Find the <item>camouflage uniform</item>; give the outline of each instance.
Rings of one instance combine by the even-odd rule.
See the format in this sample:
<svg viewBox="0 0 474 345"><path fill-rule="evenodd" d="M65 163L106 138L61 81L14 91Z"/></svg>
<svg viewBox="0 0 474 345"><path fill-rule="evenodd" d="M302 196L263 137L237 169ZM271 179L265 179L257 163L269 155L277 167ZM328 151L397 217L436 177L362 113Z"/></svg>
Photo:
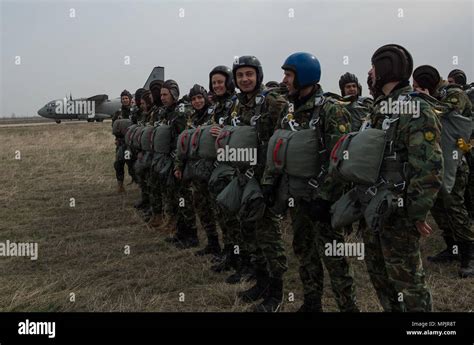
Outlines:
<svg viewBox="0 0 474 345"><path fill-rule="evenodd" d="M474 242L474 230L471 228L469 215L464 202L464 195L469 174L469 169L464 157L456 173L456 178L454 186L450 194L440 193L431 212L439 228L443 231L443 235L447 240L448 243L459 241ZM449 85L440 90L440 100L449 104L460 114L471 119L471 105L469 100L462 90L456 85Z"/></svg>
<svg viewBox="0 0 474 345"><path fill-rule="evenodd" d="M232 248L236 245L241 246L242 241L239 222L236 217L227 214L214 202L217 195L213 195L212 197L216 214L216 218L223 235L223 242L225 247ZM224 123L226 118L231 115L230 114L232 103L231 99L233 95L226 94L221 97L215 96L215 102L209 109L213 116L212 123L219 124Z"/></svg>
<svg viewBox="0 0 474 345"><path fill-rule="evenodd" d="M114 168L116 172L116 177L117 181L122 182L124 181L125 169L125 163L128 167L128 172L133 181L136 180L133 168L134 160L131 154L128 158L125 156L125 152L127 149L124 138L120 138L116 137L118 142L116 146L116 159L114 163ZM131 114L130 107L122 106L120 110L116 112L112 118L112 126L114 121L118 119L129 119Z"/></svg>
<svg viewBox="0 0 474 345"><path fill-rule="evenodd" d="M385 159L382 168L382 175L396 171L404 180L406 184L400 188L390 187L396 196L404 200L403 207L398 207L377 231L367 228L362 232L366 246L366 264L372 282L385 311L432 311L432 301L430 292L425 283L425 276L422 264L419 241L420 235L415 225L416 221L425 221L428 212L432 207L441 187L443 170L443 160L440 145L440 124L430 105L424 100L413 93L410 86L399 85L388 96L379 96L375 102L372 118L372 126L381 130L383 120L388 117L381 112L381 107L390 100L395 101L401 97L412 97L412 101L420 102L420 115L417 119L410 114L404 114L396 121L392 146L398 161L398 169L392 169Z"/></svg>
<svg viewBox="0 0 474 345"><path fill-rule="evenodd" d="M195 217L193 210L193 202L192 193L189 184L178 181L174 176L174 169L172 166L169 173L168 183L164 180L159 181L163 199L164 212L173 219L175 215L177 219L177 232L175 238L180 241L185 239L192 238L197 240L197 233ZM187 104L181 103L176 103L169 107L164 106L160 108L158 116L160 123L171 126L171 155L174 159L176 155L177 139L179 135L185 128L192 111Z"/></svg>
<svg viewBox="0 0 474 345"><path fill-rule="evenodd" d="M149 191L151 208L153 215L162 215L163 211L162 192L158 174L153 172L153 165L148 173L147 180L147 190ZM148 125L155 126L155 122L159 122L159 108L155 105L153 105L150 111L150 115L148 118Z"/></svg>
<svg viewBox="0 0 474 345"><path fill-rule="evenodd" d="M191 186L194 203L194 208L206 233L209 244L213 243L218 245L218 234L216 228L215 212L212 198L211 198L207 182L195 179L191 181ZM186 129L195 128L199 126L205 126L213 123L213 114L208 111L208 106L206 105L203 109L196 111L191 115L186 124ZM191 161L183 162L176 157L175 160L175 166L183 173L185 170L185 165L189 164L193 165L197 161Z"/></svg>
<svg viewBox="0 0 474 345"><path fill-rule="evenodd" d="M309 194L305 196L295 197L295 207L290 208L293 232L293 249L300 263L299 273L303 284L305 303L303 308L313 311L322 310L321 301L323 293L324 276L323 261L329 273L332 287L339 309L346 312L357 311L354 282L349 264L345 257L327 256L324 253L325 244L334 242L344 243L343 229L331 229L329 209L331 203L337 200L342 194L343 185L335 183L332 177L327 175L320 180L321 188L315 189L308 185ZM294 100L295 114L287 114L279 120L278 127L291 131L290 120L294 128L303 129L311 129L310 122L315 112L319 111L321 131L326 151L331 152L332 148L340 137L350 131L349 114L345 108L345 104L338 101L333 98L325 98L319 85L313 92L302 100ZM324 159L323 168L328 171L329 159ZM318 209L318 205L327 205ZM297 122L298 126L294 127Z"/></svg>
<svg viewBox="0 0 474 345"><path fill-rule="evenodd" d="M287 270L287 262L282 241L279 220L275 213L267 207L265 207L263 217L256 222L248 222L244 219L240 219L241 230L244 248L254 255L253 259L255 266L258 270L263 270L268 271L270 277L282 277L283 273ZM273 181L263 179L263 174L266 151L266 146L276 126L276 121L287 108L287 102L282 96L275 92L269 91L264 97L263 103L261 107L260 117L257 122L256 127L258 134L261 147L256 168L254 168L254 177L260 180L261 184L273 184ZM225 125L232 125L232 119L239 119L238 125L252 125L251 120L259 106L256 102L257 96L263 97L263 86L262 86L250 94L240 93L233 98L232 112L233 116L226 118L224 122Z"/></svg>

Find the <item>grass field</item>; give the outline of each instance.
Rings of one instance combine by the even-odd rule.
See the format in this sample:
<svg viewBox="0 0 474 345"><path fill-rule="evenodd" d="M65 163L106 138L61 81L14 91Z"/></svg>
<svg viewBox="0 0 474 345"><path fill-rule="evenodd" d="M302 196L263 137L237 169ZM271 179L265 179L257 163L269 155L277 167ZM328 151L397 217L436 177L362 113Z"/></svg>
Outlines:
<svg viewBox="0 0 474 345"><path fill-rule="evenodd" d="M38 242L38 260L34 261L24 257L0 257L0 311L247 311L251 305L243 304L236 298L236 291L249 287L249 283L234 285L224 284L228 273L216 274L209 270L211 264L208 259L195 257L192 250L180 251L162 241L166 235L147 227L132 206L139 194L137 186L128 186L126 195L116 195L116 184L113 166L114 146L110 123L85 123L72 126L59 125L28 127L0 128L2 141L0 153L2 186L0 192L0 242ZM474 280L462 280L457 277L457 264L435 265L427 263L425 259L444 247L438 230L434 235L422 242L423 257L436 311L470 311L474 305ZM291 248L291 232L285 224L284 233L290 268L285 277L285 295L293 291L295 302L285 301L283 311L295 311L302 302L302 290L297 268L297 263ZM382 311L370 282L363 261L352 259L356 283L358 303L362 311ZM338 311L330 287L327 273L325 283L324 307L325 311ZM200 229L201 244L205 244L204 233ZM22 159L15 159L16 150L20 153ZM180 293L184 293L185 301L179 301ZM75 207L70 206L71 198L75 199ZM124 253L127 245L131 254Z"/></svg>

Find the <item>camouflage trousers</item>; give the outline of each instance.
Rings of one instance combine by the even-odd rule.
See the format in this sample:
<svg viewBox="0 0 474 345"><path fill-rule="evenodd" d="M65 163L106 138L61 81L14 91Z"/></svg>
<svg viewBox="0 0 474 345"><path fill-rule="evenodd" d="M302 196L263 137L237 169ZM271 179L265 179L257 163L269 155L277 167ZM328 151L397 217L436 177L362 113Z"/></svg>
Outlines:
<svg viewBox="0 0 474 345"><path fill-rule="evenodd" d="M201 224L205 231L208 238L215 237L219 237L216 229L216 220L214 208L215 208L209 192L208 185L207 183L200 181L193 181L191 184L193 198L194 202L194 208L200 220Z"/></svg>
<svg viewBox="0 0 474 345"><path fill-rule="evenodd" d="M390 217L380 231L376 232L368 227L363 228L362 233L365 245L365 259L368 273L384 311L389 312L427 312L432 311L432 301L431 294L425 283L425 276L422 264L419 241L420 237L414 223L407 219L404 209L401 209Z"/></svg>
<svg viewBox="0 0 474 345"><path fill-rule="evenodd" d="M149 192L150 198L150 202L153 214L158 215L162 214L163 212L162 192L161 185L159 179L159 175L153 171L153 167L150 171L149 176L147 180L147 185Z"/></svg>
<svg viewBox="0 0 474 345"><path fill-rule="evenodd" d="M192 191L189 183L180 182L173 177L171 179L173 182L167 185L161 178L160 181L160 188L162 192L163 200L163 207L165 214L171 217L176 217L178 229L185 228L194 232L196 228L196 220L193 203Z"/></svg>
<svg viewBox="0 0 474 345"><path fill-rule="evenodd" d="M257 269L264 269L268 271L271 277L280 278L287 269L287 260L285 254L280 226L280 222L277 216L272 210L264 206L265 208L262 218L255 222L247 222L242 219L240 224L241 228L242 238L244 248L249 252Z"/></svg>
<svg viewBox="0 0 474 345"><path fill-rule="evenodd" d="M125 149L125 145L119 145L117 146L116 147L116 159L114 163L114 168L116 173L116 177L117 181L123 182L125 177L125 165L127 165L128 169L128 173L130 177L134 180L136 179L135 176L133 167L134 161L133 159L125 159L124 154Z"/></svg>
<svg viewBox="0 0 474 345"><path fill-rule="evenodd" d="M352 273L349 263L346 257L325 255L325 244L335 241L338 243L344 243L344 238L343 229L334 230L329 223L316 221L312 221L308 202L300 201L290 211L294 236L293 239L293 246L294 252L299 261L299 273L303 286L305 298L309 297L321 299L323 295L324 279L324 275L323 262L326 267L330 276L332 289L339 309L343 312L357 311L355 289Z"/></svg>
<svg viewBox="0 0 474 345"><path fill-rule="evenodd" d="M455 184L450 194L446 193L440 192L431 211L431 213L438 226L442 231L444 236L452 239L458 242L474 242L474 230L471 226L470 218L464 201L464 196L469 177L469 168L466 162L463 162L457 170Z"/></svg>
<svg viewBox="0 0 474 345"><path fill-rule="evenodd" d="M465 191L465 205L471 219L474 219L474 150L466 154L466 156L468 163L468 167L469 171L466 188Z"/></svg>

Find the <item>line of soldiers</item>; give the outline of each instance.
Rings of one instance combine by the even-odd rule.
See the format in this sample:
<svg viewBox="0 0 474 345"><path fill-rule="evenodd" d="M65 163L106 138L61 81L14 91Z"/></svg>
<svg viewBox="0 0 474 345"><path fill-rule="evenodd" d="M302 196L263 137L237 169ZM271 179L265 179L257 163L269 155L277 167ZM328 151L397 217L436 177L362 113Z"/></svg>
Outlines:
<svg viewBox="0 0 474 345"><path fill-rule="evenodd" d="M212 255L214 272L234 271L225 281L231 284L255 279L255 285L237 295L247 303L263 300L253 311L279 311L283 297L283 276L288 267L280 227L282 216L289 212L293 234L293 250L299 261L299 270L304 292L304 300L299 312L322 312L324 266L328 270L335 299L341 311L358 312L353 275L347 257L325 255L324 248L327 243L344 243L349 228L332 228L331 223L331 208L351 186L329 173L331 151L347 133L373 128L386 130L390 117L381 109L385 103L407 97L420 103L420 113L401 116L391 130L390 154L397 159L382 164L381 173L388 180L394 175L399 183L390 184L390 191L404 199L404 205L393 212L376 231L361 220L358 226L365 244L367 269L384 311L432 311L431 294L425 282L419 239L432 231L426 220L430 211L444 235L448 248L428 260L435 262L461 260L460 277L474 277L474 232L471 226L472 206L466 207L464 195L473 189L470 144L463 141L465 155L457 169L455 185L450 193L442 192L443 165L440 116L435 105L438 101L471 119L471 103L466 94L466 75L460 70L451 71L445 83L434 67L425 65L414 70L412 88L409 81L413 71L413 61L409 52L399 45L389 44L375 50L367 81L372 98L361 96L362 88L355 75L346 72L339 81L341 95L325 92L320 84L321 67L315 55L300 52L290 55L283 64L284 77L282 83L270 82L263 86L263 68L255 56L243 56L235 60L232 69L218 65L209 74L209 94L201 85L194 85L186 97L180 99L179 88L174 80L151 82L150 90L138 89L135 93L135 105L131 107L132 96L126 90L121 94L122 108L112 120L130 118L138 127L169 128L169 154L158 156L126 146L124 136L116 136L117 156L115 164L119 192L123 192L124 168L126 163L132 180L140 185L141 198L135 207L141 211L148 225L161 231L177 230L166 241L181 249L198 246L196 213L207 236L207 245L195 255ZM258 142L258 157L256 166L237 166L204 158L192 159L180 157L181 133L209 125L211 135L219 140L229 134L228 126L253 126ZM316 131L319 148L318 157L321 166L315 178L296 177L286 172L278 174L268 168L268 144L276 130L300 131L310 129ZM242 206L238 212L232 212L220 202L223 190L234 185L243 188ZM218 227L222 232L223 250L219 244ZM241 91L235 94L235 86Z"/></svg>

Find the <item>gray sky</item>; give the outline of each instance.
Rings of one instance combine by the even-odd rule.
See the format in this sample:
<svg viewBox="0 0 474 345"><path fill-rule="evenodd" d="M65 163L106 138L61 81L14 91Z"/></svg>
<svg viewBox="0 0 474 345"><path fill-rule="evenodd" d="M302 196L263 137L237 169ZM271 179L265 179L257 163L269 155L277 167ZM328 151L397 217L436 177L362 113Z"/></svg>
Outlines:
<svg viewBox="0 0 474 345"><path fill-rule="evenodd" d="M215 66L221 64L231 66L235 55L256 55L262 63L266 80L282 80L281 65L286 57L295 51L307 51L317 56L322 66L321 84L325 91L339 92L338 83L339 76L348 71L357 75L367 95L366 78L373 52L382 44L395 43L403 45L412 53L415 65L430 64L436 67L445 79L450 69L461 68L467 73L469 82L474 80L474 0L350 1L256 1L245 0L225 1L162 1L1 1L1 63L0 116L34 116L39 108L51 100L63 97L71 91L74 98L104 93L115 99L125 87L132 92L143 85L154 66L165 66L165 79L176 79L183 96L196 82L208 88L208 73ZM124 56L130 56L130 65L124 65ZM21 64L15 65L15 56L21 56ZM458 66L453 65L453 56L458 56ZM344 65L344 56L348 56L350 64ZM75 9L75 18L70 17L71 9Z"/></svg>

